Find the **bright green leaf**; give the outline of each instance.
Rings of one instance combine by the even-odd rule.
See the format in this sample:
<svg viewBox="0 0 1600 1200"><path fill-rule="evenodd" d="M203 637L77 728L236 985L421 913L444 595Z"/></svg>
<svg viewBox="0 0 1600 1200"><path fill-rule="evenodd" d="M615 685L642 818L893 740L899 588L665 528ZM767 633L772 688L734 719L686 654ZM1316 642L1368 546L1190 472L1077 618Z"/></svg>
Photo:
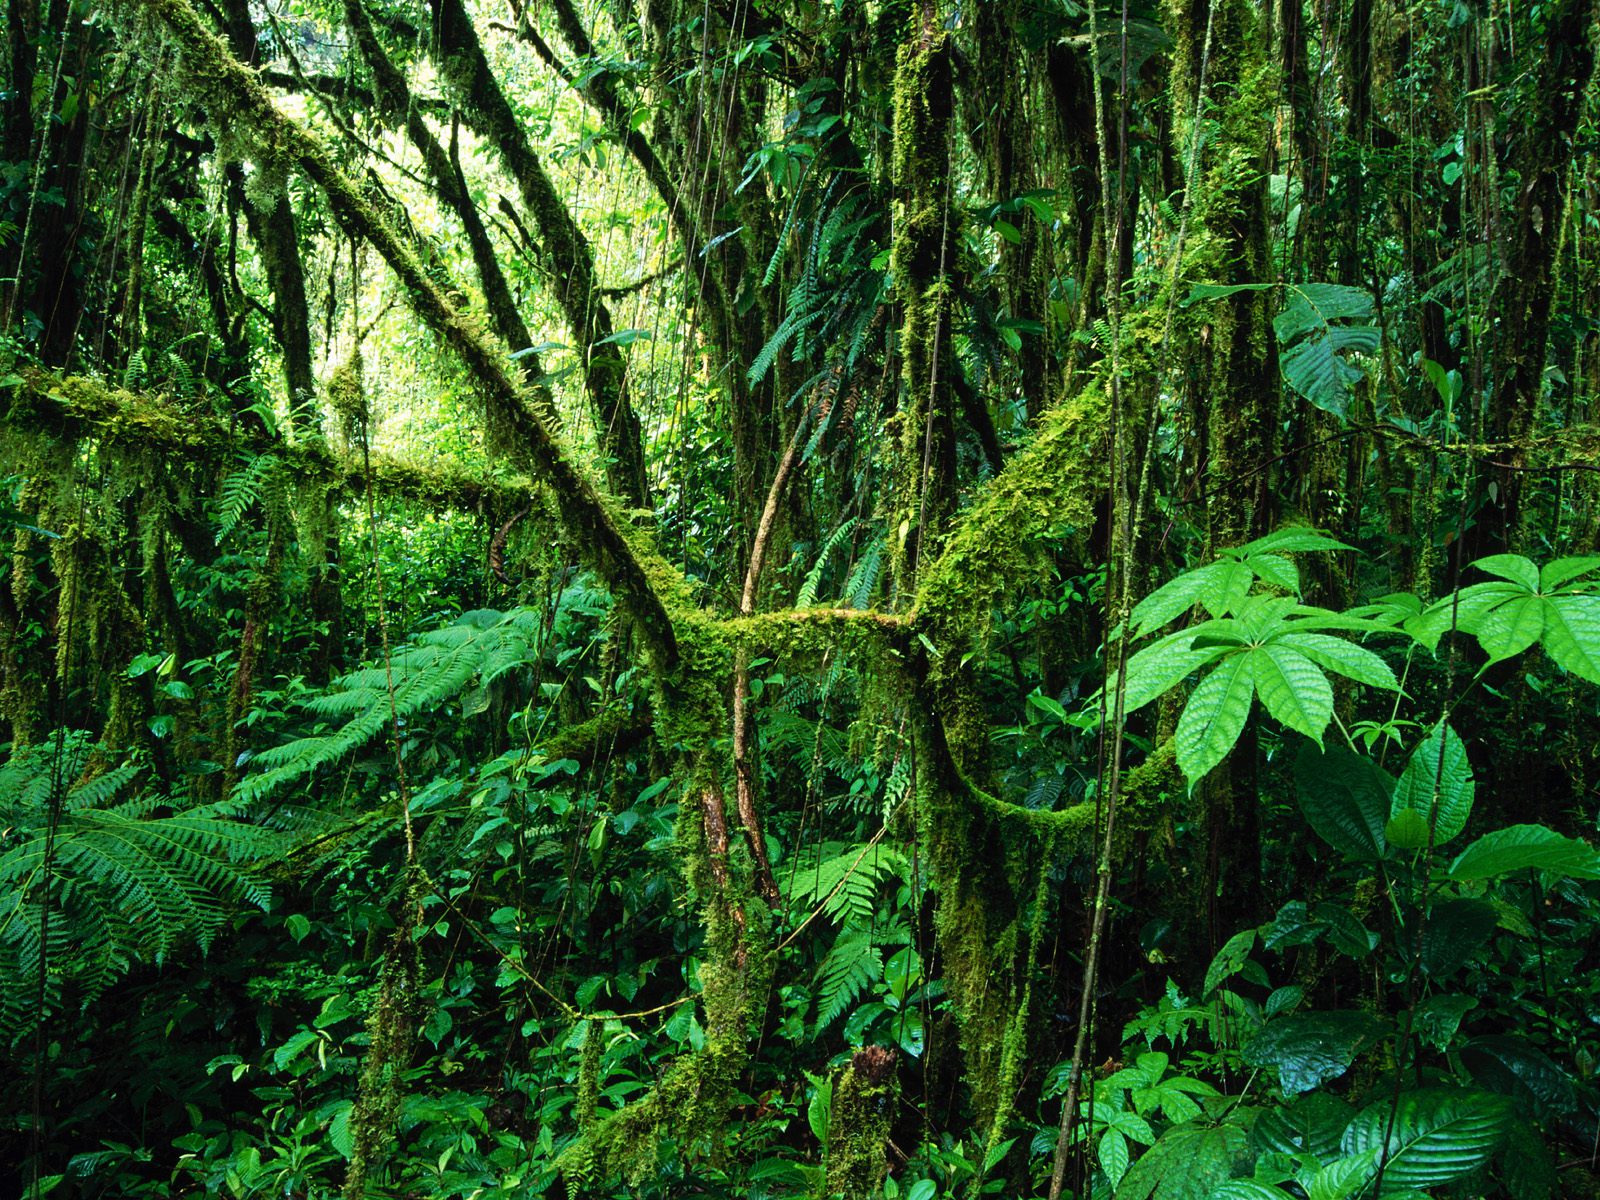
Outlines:
<svg viewBox="0 0 1600 1200"><path fill-rule="evenodd" d="M1521 870L1540 869L1575 878L1600 878L1600 854L1583 841L1566 837L1540 825L1522 824L1500 829L1480 837L1463 851L1450 866L1447 873L1451 879L1462 882L1498 877Z"/></svg>
<svg viewBox="0 0 1600 1200"><path fill-rule="evenodd" d="M1192 785L1220 763L1238 740L1249 714L1254 686L1252 655L1237 653L1226 656L1200 683L1190 697L1178 721L1174 738L1177 763Z"/></svg>
<svg viewBox="0 0 1600 1200"><path fill-rule="evenodd" d="M1321 744L1322 735L1332 717L1333 701L1332 688L1326 676L1309 658L1295 649L1272 642L1252 652L1255 688L1267 712L1281 723Z"/></svg>

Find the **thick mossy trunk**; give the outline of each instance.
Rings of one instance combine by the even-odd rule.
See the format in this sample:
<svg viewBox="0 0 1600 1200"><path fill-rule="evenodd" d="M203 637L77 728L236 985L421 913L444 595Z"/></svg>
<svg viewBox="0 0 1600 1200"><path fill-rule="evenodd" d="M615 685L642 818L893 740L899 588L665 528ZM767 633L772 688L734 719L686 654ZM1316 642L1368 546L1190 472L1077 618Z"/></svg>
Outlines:
<svg viewBox="0 0 1600 1200"><path fill-rule="evenodd" d="M1181 269L1181 284L1261 284L1276 280L1268 246L1267 155L1279 82L1269 61L1260 10L1243 0L1223 0L1216 5L1173 0L1168 13L1175 41L1168 81L1175 155L1186 165L1197 152L1190 232ZM1273 472L1279 414L1278 364L1267 290L1247 290L1193 309L1197 316L1176 326L1178 358L1191 365L1186 387L1196 416L1203 466L1206 541L1212 553L1258 536L1275 522ZM1248 738L1204 784L1207 870L1217 898L1208 929L1193 931L1213 942L1252 918L1260 904L1260 841L1253 745ZM1210 130L1204 135L1194 128L1197 111Z"/></svg>
<svg viewBox="0 0 1600 1200"><path fill-rule="evenodd" d="M1504 457L1512 467L1495 473L1507 542L1517 542L1522 531L1526 476L1515 468L1528 464L1525 442L1535 430L1545 387L1551 316L1556 297L1555 274L1570 169L1577 146L1578 123L1595 65L1594 29L1600 17L1598 0L1560 0L1547 9L1544 49L1527 90L1531 111L1524 110L1515 130L1506 131L1510 149L1506 164L1519 181L1501 252L1499 274L1489 303L1497 321L1493 343L1490 436L1513 445Z"/></svg>
<svg viewBox="0 0 1600 1200"><path fill-rule="evenodd" d="M951 192L952 46L950 36L939 25L935 5L923 5L914 17L910 35L899 51L895 78L893 168L896 197L896 232L892 255L895 281L904 313L900 341L903 401L900 418L898 501L891 530L900 595L912 594L921 560L936 553L939 532L954 507L956 463L953 374L960 369L951 349L954 299L950 277L959 234Z"/></svg>

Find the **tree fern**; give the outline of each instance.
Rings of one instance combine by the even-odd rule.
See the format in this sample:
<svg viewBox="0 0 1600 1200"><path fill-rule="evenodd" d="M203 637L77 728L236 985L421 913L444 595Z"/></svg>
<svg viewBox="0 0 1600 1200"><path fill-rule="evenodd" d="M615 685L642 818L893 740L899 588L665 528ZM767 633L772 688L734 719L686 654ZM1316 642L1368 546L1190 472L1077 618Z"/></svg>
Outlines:
<svg viewBox="0 0 1600 1200"><path fill-rule="evenodd" d="M366 746L390 728L395 717L404 720L455 699L472 686L483 687L533 658L539 638L541 615L525 607L505 614L486 609L465 613L455 624L420 635L411 645L395 651L387 668L377 663L337 679L327 692L306 702L304 708L315 716L342 719L343 723L330 730L263 750L252 761L259 771L241 781L236 793L243 800L254 800L278 790ZM391 710L390 683L394 688Z"/></svg>
<svg viewBox="0 0 1600 1200"><path fill-rule="evenodd" d="M0 965L0 1036L11 1036L31 1019L42 955L47 972L46 1005L57 1004L68 981L85 997L96 994L137 961L163 962L181 943L194 942L205 948L240 902L264 908L270 903L270 889L249 867L274 855L283 844L279 833L240 820L240 806L234 801L184 807L173 798L141 789L142 768L129 763L72 784L62 799L52 852L47 863L52 781L80 778L93 745L83 733L19 751L0 771ZM50 906L48 948L44 938L46 898Z"/></svg>

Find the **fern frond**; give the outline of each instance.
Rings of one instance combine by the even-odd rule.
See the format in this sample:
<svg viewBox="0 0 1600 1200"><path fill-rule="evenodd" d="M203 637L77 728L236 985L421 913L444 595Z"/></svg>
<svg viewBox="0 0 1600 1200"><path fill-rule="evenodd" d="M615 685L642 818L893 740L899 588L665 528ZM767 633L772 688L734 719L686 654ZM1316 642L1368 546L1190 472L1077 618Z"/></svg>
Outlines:
<svg viewBox="0 0 1600 1200"><path fill-rule="evenodd" d="M819 1033L841 1016L869 985L882 979L883 971L883 957L867 927L853 927L840 934L819 969L817 979L818 994L816 1028Z"/></svg>
<svg viewBox="0 0 1600 1200"><path fill-rule="evenodd" d="M318 716L346 720L341 727L259 751L252 762L260 770L240 781L235 794L243 801L255 801L350 755L381 736L397 717L402 721L456 699L471 686L481 686L530 661L537 654L538 615L522 609L505 614L486 609L466 613L452 625L420 635L413 644L393 654L390 669L369 665L335 681L327 692L306 702L305 709ZM392 676L393 690L392 708L389 688Z"/></svg>
<svg viewBox="0 0 1600 1200"><path fill-rule="evenodd" d="M51 982L45 1003L55 1004L67 980L86 999L99 993L137 961L164 962L181 944L194 943L205 949L238 904L267 908L271 889L251 868L278 855L285 845L280 833L245 821L235 801L185 807L171 797L139 789L143 769L130 762L80 782L67 791L58 810L53 852L47 864L52 788L72 762L81 761L93 747L87 735L75 732L61 740L59 764L52 743L20 750L0 772L0 1038L9 1037L37 1016L34 994L42 961ZM45 946L43 913L47 899L51 910L49 946Z"/></svg>

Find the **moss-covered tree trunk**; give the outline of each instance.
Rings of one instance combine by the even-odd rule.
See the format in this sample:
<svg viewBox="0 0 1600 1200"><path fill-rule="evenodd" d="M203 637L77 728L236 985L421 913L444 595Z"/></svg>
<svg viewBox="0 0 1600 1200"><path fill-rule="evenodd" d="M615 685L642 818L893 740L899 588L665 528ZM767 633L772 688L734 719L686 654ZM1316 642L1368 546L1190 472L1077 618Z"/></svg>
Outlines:
<svg viewBox="0 0 1600 1200"><path fill-rule="evenodd" d="M1189 241L1181 267L1183 284L1260 284L1277 280L1268 249L1267 168L1268 142L1279 82L1268 56L1261 10L1244 0L1217 0L1216 5L1174 0L1168 11L1175 42L1168 87L1175 155L1185 164L1198 151ZM1277 351L1271 324L1270 291L1245 290L1208 304L1199 320L1181 328L1178 356L1190 365L1188 396L1195 418L1203 482L1206 541L1211 552L1241 544L1272 526L1277 494L1272 488L1279 406ZM1253 739L1243 738L1227 765L1208 778L1202 789L1207 883L1202 894L1215 898L1208 938L1251 919L1260 899L1260 837ZM1197 141L1194 123L1198 110L1210 131Z"/></svg>

